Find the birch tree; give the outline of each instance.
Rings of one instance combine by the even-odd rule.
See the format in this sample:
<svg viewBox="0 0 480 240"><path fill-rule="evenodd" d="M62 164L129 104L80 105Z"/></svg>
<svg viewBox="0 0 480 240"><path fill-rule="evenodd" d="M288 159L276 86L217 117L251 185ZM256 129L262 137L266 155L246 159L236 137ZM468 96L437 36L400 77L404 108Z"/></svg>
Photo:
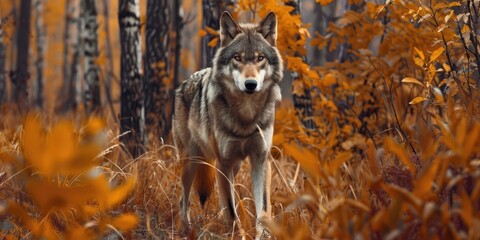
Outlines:
<svg viewBox="0 0 480 240"><path fill-rule="evenodd" d="M16 70L12 75L13 91L13 95L14 99L18 106L19 112L26 112L28 105L28 96L27 83L29 76L28 69L29 63L28 59L29 47L30 21L31 11L31 0L22 0L20 7L20 15L18 29L21 29L21 31L17 31L18 34L17 39L17 45L18 49L17 53Z"/></svg>
<svg viewBox="0 0 480 240"><path fill-rule="evenodd" d="M70 98L73 96L69 96L70 76L69 67L70 69L70 57L69 53L70 47L70 29L73 22L75 20L73 15L72 1L65 1L65 27L63 41L64 45L63 46L63 58L62 69L63 85L61 91L59 95L62 99L60 101L62 111L67 111L70 107Z"/></svg>
<svg viewBox="0 0 480 240"><path fill-rule="evenodd" d="M105 53L107 60L105 68L105 91L106 99L111 110L112 115L115 116L115 111L114 113L111 93L111 78L114 70L113 63L112 48L110 35L109 22L108 23L109 17L109 1L107 0L103 0L103 11L104 21L105 45Z"/></svg>
<svg viewBox="0 0 480 240"><path fill-rule="evenodd" d="M99 68L96 62L96 60L99 56L97 28L98 30L97 13L95 0L82 0L81 3L82 39L84 59L84 75L85 83L84 103L87 114L99 111L101 103L100 100L100 91Z"/></svg>
<svg viewBox="0 0 480 240"><path fill-rule="evenodd" d="M303 94L299 95L295 93L293 95L293 100L295 109L300 118L301 121L306 128L311 129L315 129L315 124L312 118L313 114L312 99L311 95L310 90L305 88ZM300 8L299 0L291 0L285 4L293 7L293 10L291 12L292 15L301 15ZM299 80L299 74L295 72L291 72L293 81ZM303 62L307 62L305 56L302 57ZM297 52L296 55L300 55Z"/></svg>
<svg viewBox="0 0 480 240"><path fill-rule="evenodd" d="M81 17L79 11L78 12L77 18L72 20L75 23L76 35L73 39L72 48L72 60L70 64L69 78L68 82L67 95L67 105L68 109L74 110L77 108L79 91L78 85L80 85L80 64L81 54L80 50L82 47L82 38L81 34L82 28L82 22L80 19Z"/></svg>
<svg viewBox="0 0 480 240"><path fill-rule="evenodd" d="M169 72L170 74L170 43L169 28L171 20L171 13L168 4L169 0L147 0L147 7L146 42L145 75L144 91L145 95L145 106L146 140L159 140L159 138L166 139L171 127L171 115L170 102L173 98L170 96L172 85L169 83L170 79Z"/></svg>
<svg viewBox="0 0 480 240"><path fill-rule="evenodd" d="M143 89L141 45L140 38L140 29L139 6L138 0L120 0L119 5L119 16L121 51L121 109L120 118L121 132L125 133L130 130L130 133L123 135L121 139L126 146L130 154L134 157L139 156L142 151L141 146L143 142L144 120L142 115L144 110L142 93Z"/></svg>

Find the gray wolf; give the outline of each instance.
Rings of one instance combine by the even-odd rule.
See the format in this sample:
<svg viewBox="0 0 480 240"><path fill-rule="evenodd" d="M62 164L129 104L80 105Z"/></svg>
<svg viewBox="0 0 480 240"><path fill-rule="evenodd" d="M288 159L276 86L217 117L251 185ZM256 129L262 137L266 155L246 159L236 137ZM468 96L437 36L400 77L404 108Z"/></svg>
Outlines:
<svg viewBox="0 0 480 240"><path fill-rule="evenodd" d="M277 17L272 11L259 24L238 24L227 11L220 17L220 37L221 45L217 51L211 68L204 69L193 74L178 87L175 96L175 106L173 120L173 129L174 141L183 165L182 180L181 217L183 224L190 224L189 209L191 187L195 187L202 205L202 207L213 190L216 174L218 188L226 222L239 224L233 189L233 182L243 160L248 158L251 163L251 178L257 219L270 216L270 194L271 166L267 157L272 144L274 118L276 105L282 99L279 84L283 76L283 61L276 46L277 32ZM256 222L257 235L263 231L259 221Z"/></svg>

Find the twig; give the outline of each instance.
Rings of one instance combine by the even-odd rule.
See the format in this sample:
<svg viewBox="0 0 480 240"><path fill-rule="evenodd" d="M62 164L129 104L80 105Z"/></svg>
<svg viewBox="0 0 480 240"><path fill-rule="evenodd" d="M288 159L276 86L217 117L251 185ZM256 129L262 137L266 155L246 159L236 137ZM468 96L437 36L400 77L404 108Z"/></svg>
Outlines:
<svg viewBox="0 0 480 240"><path fill-rule="evenodd" d="M369 60L374 69L381 77L387 89L389 89L389 93L391 101L390 100L391 103L390 104L393 111L394 118L396 122L397 127L399 132L408 144L415 155L417 155L417 154L413 146L409 140L408 136L405 134L401 127L396 111L393 101L393 95L391 86L389 87L384 75L378 70L373 62L369 56L368 58Z"/></svg>

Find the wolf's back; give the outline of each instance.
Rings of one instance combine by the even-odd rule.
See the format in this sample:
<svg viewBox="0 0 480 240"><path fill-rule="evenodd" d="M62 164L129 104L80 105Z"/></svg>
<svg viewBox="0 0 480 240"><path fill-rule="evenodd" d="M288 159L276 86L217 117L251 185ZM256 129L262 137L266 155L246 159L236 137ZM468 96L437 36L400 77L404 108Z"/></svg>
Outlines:
<svg viewBox="0 0 480 240"><path fill-rule="evenodd" d="M202 114L209 114L203 111L201 105L206 96L204 96L206 92L204 86L211 74L211 68L206 68L193 74L181 84L179 88L176 90L175 101L174 124L174 136L175 144L179 149L181 158L190 157L189 155L195 152L202 151L197 149L187 149L192 148L191 141L194 141L191 131L195 131L197 129L189 129L189 118L201 125L200 120ZM198 167L195 173L194 186L199 196L201 204L203 205L213 191L215 179L215 171L213 159L203 159L203 161ZM191 161L196 161L192 159Z"/></svg>

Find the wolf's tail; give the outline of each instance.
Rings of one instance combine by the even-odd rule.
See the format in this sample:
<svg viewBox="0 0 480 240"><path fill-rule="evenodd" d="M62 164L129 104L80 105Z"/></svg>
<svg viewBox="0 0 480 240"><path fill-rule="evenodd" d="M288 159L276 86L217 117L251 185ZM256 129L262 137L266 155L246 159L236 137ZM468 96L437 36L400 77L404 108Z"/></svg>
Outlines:
<svg viewBox="0 0 480 240"><path fill-rule="evenodd" d="M199 196L200 201L203 207L205 202L213 191L214 187L215 179L215 168L214 164L212 160L208 160L198 166L194 182L194 186Z"/></svg>

